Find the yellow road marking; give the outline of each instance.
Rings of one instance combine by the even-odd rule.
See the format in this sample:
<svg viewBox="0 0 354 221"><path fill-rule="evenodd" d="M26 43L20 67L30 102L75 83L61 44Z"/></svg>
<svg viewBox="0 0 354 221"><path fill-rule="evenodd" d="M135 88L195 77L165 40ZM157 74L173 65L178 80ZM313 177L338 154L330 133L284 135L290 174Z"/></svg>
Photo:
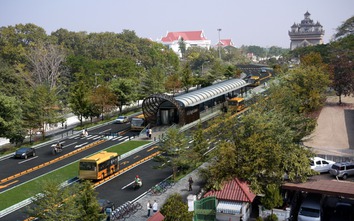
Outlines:
<svg viewBox="0 0 354 221"><path fill-rule="evenodd" d="M48 161L35 167L29 169L21 172L19 173L3 179L0 182L0 184L2 184L6 182L14 179L19 177L37 170L45 167L52 164L57 162L74 155L92 147L102 143L106 141L104 140L100 140L98 141L97 141L75 150L71 152L54 159L50 161Z"/></svg>
<svg viewBox="0 0 354 221"><path fill-rule="evenodd" d="M16 180L14 181L13 181L9 183L4 185L0 185L0 189L6 188L7 187L13 184L18 182L20 180Z"/></svg>

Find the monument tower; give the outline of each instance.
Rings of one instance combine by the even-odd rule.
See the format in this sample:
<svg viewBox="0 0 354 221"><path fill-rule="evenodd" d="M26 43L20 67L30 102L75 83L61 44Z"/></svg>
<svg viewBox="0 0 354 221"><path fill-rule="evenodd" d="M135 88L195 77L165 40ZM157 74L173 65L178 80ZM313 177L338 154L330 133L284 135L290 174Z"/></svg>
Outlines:
<svg viewBox="0 0 354 221"><path fill-rule="evenodd" d="M290 45L290 50L292 50L298 47L313 46L311 45L323 44L323 38L325 31L324 32L323 27L317 20L317 23L314 23L312 19L310 19L310 14L311 13L307 12L304 15L304 19L302 20L300 24L298 24L294 23L291 27L291 29L288 33L290 37L291 42Z"/></svg>

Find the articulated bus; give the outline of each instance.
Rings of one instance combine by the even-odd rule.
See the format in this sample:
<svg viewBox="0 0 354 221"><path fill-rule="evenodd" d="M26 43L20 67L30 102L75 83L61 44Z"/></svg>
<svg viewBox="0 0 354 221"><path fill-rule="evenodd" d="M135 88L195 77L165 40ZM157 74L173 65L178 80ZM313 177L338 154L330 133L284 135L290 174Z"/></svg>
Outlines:
<svg viewBox="0 0 354 221"><path fill-rule="evenodd" d="M230 113L235 113L241 111L245 108L245 99L240 97L235 97L228 100L228 109L232 112Z"/></svg>
<svg viewBox="0 0 354 221"><path fill-rule="evenodd" d="M146 125L145 126L145 121L144 116L145 115L141 114L140 115L132 117L131 122L131 130L134 131L140 131L144 129Z"/></svg>
<svg viewBox="0 0 354 221"><path fill-rule="evenodd" d="M119 163L118 154L113 152L109 152L103 151L94 155L84 158L82 158L79 162L79 178L82 179L96 180L100 180L118 171L119 167Z"/></svg>

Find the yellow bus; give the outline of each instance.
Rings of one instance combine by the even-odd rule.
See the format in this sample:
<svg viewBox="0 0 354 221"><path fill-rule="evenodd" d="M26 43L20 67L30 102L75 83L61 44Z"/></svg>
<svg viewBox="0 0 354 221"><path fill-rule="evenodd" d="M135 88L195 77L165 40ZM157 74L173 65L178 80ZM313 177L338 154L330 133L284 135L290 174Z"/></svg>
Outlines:
<svg viewBox="0 0 354 221"><path fill-rule="evenodd" d="M241 111L245 108L245 102L244 98L239 97L235 97L228 100L228 109L232 112L230 113L235 113Z"/></svg>
<svg viewBox="0 0 354 221"><path fill-rule="evenodd" d="M134 131L140 131L144 129L146 125L145 126L145 121L144 116L145 115L142 114L132 117L131 122L131 130Z"/></svg>
<svg viewBox="0 0 354 221"><path fill-rule="evenodd" d="M119 167L119 164L118 153L103 151L88 157L84 158L82 158L79 162L79 178L82 179L96 180L100 180L118 171Z"/></svg>

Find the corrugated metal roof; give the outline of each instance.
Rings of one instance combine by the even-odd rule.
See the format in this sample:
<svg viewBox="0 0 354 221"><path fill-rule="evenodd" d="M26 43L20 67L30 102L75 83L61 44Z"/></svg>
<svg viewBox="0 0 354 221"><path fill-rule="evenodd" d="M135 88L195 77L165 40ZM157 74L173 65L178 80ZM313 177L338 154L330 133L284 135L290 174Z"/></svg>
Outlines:
<svg viewBox="0 0 354 221"><path fill-rule="evenodd" d="M214 196L219 200L240 201L238 202L252 202L253 200L256 196L254 193L252 193L249 187L246 182L242 182L236 178L226 183L222 189L223 190L215 191L210 191L205 194L205 197L212 196Z"/></svg>
<svg viewBox="0 0 354 221"><path fill-rule="evenodd" d="M233 79L226 81L222 82L188 93L175 97L175 101L176 100L181 103L186 107L194 106L201 103L211 99L227 93L241 88L249 84L245 81L241 79Z"/></svg>

